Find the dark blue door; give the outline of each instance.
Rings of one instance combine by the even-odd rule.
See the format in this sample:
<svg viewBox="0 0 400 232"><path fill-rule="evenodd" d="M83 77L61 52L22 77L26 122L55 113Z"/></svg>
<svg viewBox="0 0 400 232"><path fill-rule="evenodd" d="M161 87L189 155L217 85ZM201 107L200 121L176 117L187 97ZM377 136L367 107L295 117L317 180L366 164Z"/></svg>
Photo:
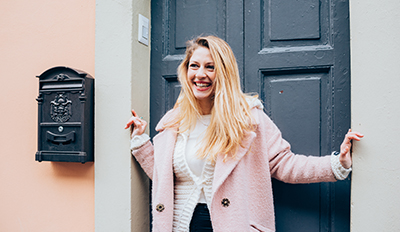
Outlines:
<svg viewBox="0 0 400 232"><path fill-rule="evenodd" d="M266 113L271 117L281 130L284 138L290 142L294 152L318 156L326 155L339 148L343 136L350 125L350 94L348 1L332 0L254 0L250 1L194 0L152 0L151 85L151 136L155 134L154 127L165 112L172 107L179 93L180 87L176 78L176 68L183 57L186 40L201 34L213 34L225 39L232 47L239 64L244 91L258 93L264 102ZM277 232L294 231L349 231L350 211L350 180L333 183L294 185L286 184L273 180Z"/></svg>

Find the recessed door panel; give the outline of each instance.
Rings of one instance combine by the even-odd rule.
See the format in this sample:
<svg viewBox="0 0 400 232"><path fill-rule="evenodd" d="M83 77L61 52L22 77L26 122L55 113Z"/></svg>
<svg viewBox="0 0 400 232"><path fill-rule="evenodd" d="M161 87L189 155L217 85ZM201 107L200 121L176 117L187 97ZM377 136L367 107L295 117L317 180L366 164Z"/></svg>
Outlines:
<svg viewBox="0 0 400 232"><path fill-rule="evenodd" d="M318 0L289 1L275 0L270 0L265 2L268 6L269 12L267 20L265 12L263 15L269 24L269 33L271 42L272 41L303 39L320 39L320 5Z"/></svg>

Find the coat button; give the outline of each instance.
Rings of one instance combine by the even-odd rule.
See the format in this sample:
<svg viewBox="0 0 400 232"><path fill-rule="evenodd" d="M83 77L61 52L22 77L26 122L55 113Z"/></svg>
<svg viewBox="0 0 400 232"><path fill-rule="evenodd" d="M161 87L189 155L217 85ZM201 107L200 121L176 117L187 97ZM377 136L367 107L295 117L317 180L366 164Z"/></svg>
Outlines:
<svg viewBox="0 0 400 232"><path fill-rule="evenodd" d="M228 198L223 198L225 199L222 199L221 203L223 207L228 207L230 204L230 202Z"/></svg>
<svg viewBox="0 0 400 232"><path fill-rule="evenodd" d="M163 204L159 204L156 206L156 210L159 212L162 212L165 208Z"/></svg>

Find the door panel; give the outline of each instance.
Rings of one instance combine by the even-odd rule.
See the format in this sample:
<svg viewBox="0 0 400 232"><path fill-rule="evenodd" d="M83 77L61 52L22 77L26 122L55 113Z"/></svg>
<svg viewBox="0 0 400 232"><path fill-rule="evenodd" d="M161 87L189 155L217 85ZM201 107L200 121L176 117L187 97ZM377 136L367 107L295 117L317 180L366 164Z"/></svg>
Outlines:
<svg viewBox="0 0 400 232"><path fill-rule="evenodd" d="M348 8L348 2L338 1L308 0L302 1L261 0L259 1L245 1L245 42L244 46L245 92L257 92L265 103L265 111L280 128L284 138L290 142L293 152L303 154L318 156L328 155L333 150L339 149L341 140L346 131L341 127L349 127L349 65ZM277 231L349 231L349 190L347 181L332 184L327 183L304 185L295 185L287 184L274 180L273 184ZM339 189L341 198L336 198L339 194L334 192ZM346 207L337 208L336 205L346 205ZM338 102L337 97L344 101Z"/></svg>
<svg viewBox="0 0 400 232"><path fill-rule="evenodd" d="M187 40L191 39L195 36L199 34L199 32L206 34L218 34L223 37L224 33L225 18L224 15L219 13L224 12L225 5L223 2L213 1L185 0L176 0L176 13L175 11L176 19L175 26L176 30L175 35L175 47L181 49L185 49ZM192 15L201 15L201 19L196 17L192 17Z"/></svg>
<svg viewBox="0 0 400 232"><path fill-rule="evenodd" d="M321 149L328 149L327 143L330 139L327 135L330 128L329 115L331 103L331 99L327 93L331 89L329 81L330 77L330 68L311 69L283 71L262 72L262 90L260 94L261 99L264 99L265 111L274 121L278 125L280 125L280 130L285 132L284 136L292 144L292 149L296 149L301 147L301 151L306 154L313 154L320 156ZM321 140L321 135L325 135L325 138Z"/></svg>
<svg viewBox="0 0 400 232"><path fill-rule="evenodd" d="M150 126L151 136L155 135L154 127L166 111L172 108L179 94L180 88L177 78L176 69L184 54L186 41L199 35L216 35L226 40L232 48L238 62L244 91L257 93L264 102L265 111L281 129L284 138L289 141L295 153L319 156L330 154L332 150L337 150L350 124L350 94L348 1L336 0L306 0L302 1L274 0L231 1L225 0L154 0L152 4L151 98L151 117ZM292 185L273 180L273 184L277 231L349 231L350 203L350 180L331 183Z"/></svg>
<svg viewBox="0 0 400 232"><path fill-rule="evenodd" d="M270 40L273 41L278 41L298 39L320 39L320 17L319 0L290 1L285 1L273 0L263 2L264 6L264 9L269 9L269 18L264 17L264 21L268 23L269 27L265 27L269 30ZM262 16L266 16L266 14L262 12Z"/></svg>

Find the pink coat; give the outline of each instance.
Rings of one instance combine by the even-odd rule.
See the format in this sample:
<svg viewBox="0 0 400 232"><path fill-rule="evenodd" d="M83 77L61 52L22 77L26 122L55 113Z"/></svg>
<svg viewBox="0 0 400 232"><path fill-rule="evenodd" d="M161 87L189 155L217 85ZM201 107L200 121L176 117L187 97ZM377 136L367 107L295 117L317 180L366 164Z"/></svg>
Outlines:
<svg viewBox="0 0 400 232"><path fill-rule="evenodd" d="M331 168L329 156L321 157L309 157L293 154L290 150L290 145L281 136L281 132L271 120L261 109L253 108L252 112L258 127L254 132L249 132L246 139L238 151L236 159L229 159L223 163L223 156L218 157L215 166L210 214L214 231L265 231L270 232L275 231L274 211L271 178L275 178L288 183L307 183L336 181ZM174 200L174 179L172 159L177 135L176 131L168 129L157 134L153 139L154 147L149 141L140 148L131 152L135 157L149 177L153 180L152 195L153 231L172 231ZM161 120L156 129L160 130L164 122L174 117L178 110L170 110Z"/></svg>

